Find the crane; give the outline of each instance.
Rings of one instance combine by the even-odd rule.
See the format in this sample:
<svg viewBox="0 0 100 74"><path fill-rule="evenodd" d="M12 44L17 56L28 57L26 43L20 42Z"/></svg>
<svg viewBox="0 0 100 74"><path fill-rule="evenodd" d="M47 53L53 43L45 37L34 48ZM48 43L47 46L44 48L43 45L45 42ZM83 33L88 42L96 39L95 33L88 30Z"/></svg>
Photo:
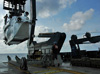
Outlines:
<svg viewBox="0 0 100 74"><path fill-rule="evenodd" d="M3 9L8 10L9 10L9 18L7 13L4 18L5 20L5 24L3 28L4 28L4 37L5 43L6 45L21 44L19 43L26 41L24 40L28 40L27 44L28 50L27 60L25 57L22 57L21 59L16 56L15 58L17 62L18 63L20 64L20 68L24 70L25 70L29 69L27 67L27 61L29 64L29 62L37 64L40 64L44 66L59 65L57 66L61 65L62 62L61 57L59 54L65 40L66 36L66 34L64 33L59 32L49 33L41 33L37 36L40 37L44 38L48 38L50 39L44 42L38 43L35 41L34 40L35 35L34 34L35 30L36 18L36 0L30 0L30 20L28 16L29 14L29 12L25 11L25 8L26 0L4 0L3 7ZM8 56L8 59L10 63L14 63L11 60L10 56ZM55 48L54 46L55 44ZM56 60L55 58L56 56Z"/></svg>
<svg viewBox="0 0 100 74"><path fill-rule="evenodd" d="M69 41L72 53L72 58L81 58L80 49L79 43L80 44L87 44L96 43L100 42L100 36L91 36L91 33L87 32L86 32L84 36L86 37L84 38L82 38L78 39L76 35L72 35L71 38L71 40Z"/></svg>

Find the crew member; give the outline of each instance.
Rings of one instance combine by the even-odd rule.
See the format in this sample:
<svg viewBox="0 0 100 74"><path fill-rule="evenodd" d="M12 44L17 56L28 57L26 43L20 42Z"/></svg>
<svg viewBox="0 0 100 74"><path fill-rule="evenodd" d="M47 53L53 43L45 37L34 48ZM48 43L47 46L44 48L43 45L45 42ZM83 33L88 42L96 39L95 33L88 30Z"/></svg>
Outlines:
<svg viewBox="0 0 100 74"><path fill-rule="evenodd" d="M56 58L57 60L57 54L59 54L58 47L56 42L54 42L54 44L52 48L53 58L54 60Z"/></svg>

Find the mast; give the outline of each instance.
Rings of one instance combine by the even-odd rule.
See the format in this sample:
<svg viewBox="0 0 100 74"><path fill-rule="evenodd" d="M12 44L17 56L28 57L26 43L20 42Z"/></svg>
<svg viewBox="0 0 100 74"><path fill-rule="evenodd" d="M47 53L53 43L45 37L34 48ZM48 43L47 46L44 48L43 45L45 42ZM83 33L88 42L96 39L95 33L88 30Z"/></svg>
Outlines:
<svg viewBox="0 0 100 74"><path fill-rule="evenodd" d="M29 40L30 38L29 42L30 40L29 44L30 44L33 42L33 38L35 29L36 19L36 0L30 0L30 15L31 25L30 36Z"/></svg>

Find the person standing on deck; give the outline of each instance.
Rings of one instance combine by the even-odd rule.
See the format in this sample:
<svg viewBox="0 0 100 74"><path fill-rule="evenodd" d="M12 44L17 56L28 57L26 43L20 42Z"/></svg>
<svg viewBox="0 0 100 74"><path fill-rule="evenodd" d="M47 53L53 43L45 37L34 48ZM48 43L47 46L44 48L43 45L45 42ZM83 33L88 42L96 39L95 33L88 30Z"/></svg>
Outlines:
<svg viewBox="0 0 100 74"><path fill-rule="evenodd" d="M57 59L57 54L59 54L58 51L58 47L56 42L54 42L54 44L52 48L53 58L53 59Z"/></svg>

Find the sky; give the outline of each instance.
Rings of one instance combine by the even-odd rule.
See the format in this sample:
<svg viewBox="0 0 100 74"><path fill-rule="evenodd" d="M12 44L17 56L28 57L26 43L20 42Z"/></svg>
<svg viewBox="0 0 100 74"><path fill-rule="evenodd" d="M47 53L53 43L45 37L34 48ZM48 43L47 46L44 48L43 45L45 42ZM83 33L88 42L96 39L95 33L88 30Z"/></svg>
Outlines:
<svg viewBox="0 0 100 74"><path fill-rule="evenodd" d="M39 33L52 32L62 32L66 33L66 39L64 43L63 48L62 47L61 52L70 52L71 50L69 43L70 38L72 34L76 34L79 37L83 37L83 35L87 32L91 32L93 36L96 35L100 35L100 23L99 25L100 19L100 0L36 0L37 18L35 30L35 35L38 35ZM3 10L3 0L0 0L0 32L0 53L27 53L28 49L27 48L27 41L24 42L20 44L16 45L8 46L4 44L3 35L3 28L4 22L3 17L8 11ZM99 43L93 44L89 44L79 45L81 46L81 50L88 50L86 51L94 50L98 50L98 49L100 46L100 41ZM30 0L27 0L26 7L26 11L30 12ZM35 38L35 40L39 42L44 41L44 39Z"/></svg>

